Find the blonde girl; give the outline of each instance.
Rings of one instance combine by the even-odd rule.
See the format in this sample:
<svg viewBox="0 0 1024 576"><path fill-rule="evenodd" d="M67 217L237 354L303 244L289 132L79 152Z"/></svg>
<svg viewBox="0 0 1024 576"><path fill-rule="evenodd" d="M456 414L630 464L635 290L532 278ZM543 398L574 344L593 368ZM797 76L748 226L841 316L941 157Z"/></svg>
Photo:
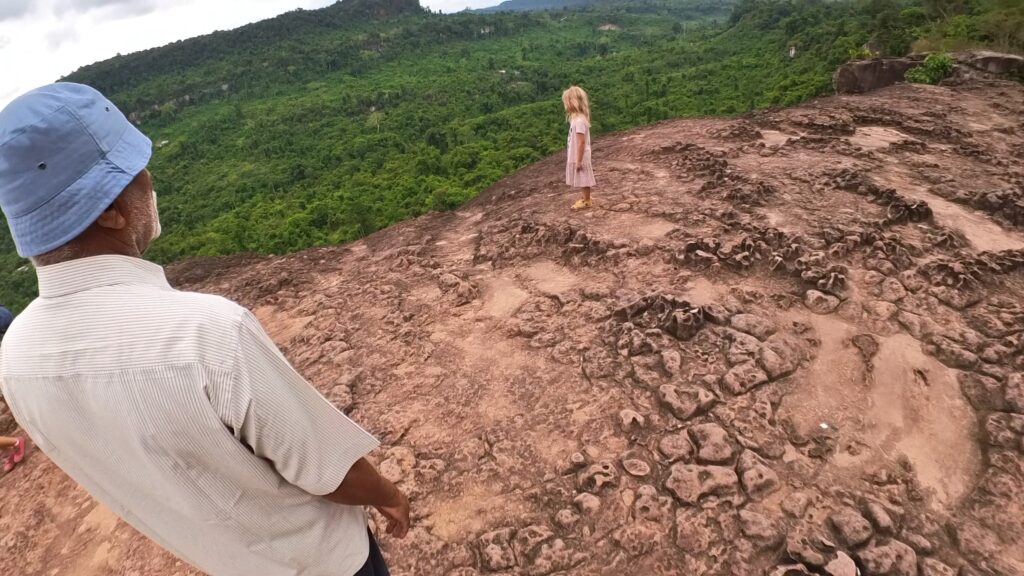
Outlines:
<svg viewBox="0 0 1024 576"><path fill-rule="evenodd" d="M570 126L567 144L566 184L572 187L581 189L581 197L572 205L572 209L577 210L592 207L591 188L596 185L591 159L590 118L590 111L587 93L580 87L574 85L563 91L562 98L567 120Z"/></svg>

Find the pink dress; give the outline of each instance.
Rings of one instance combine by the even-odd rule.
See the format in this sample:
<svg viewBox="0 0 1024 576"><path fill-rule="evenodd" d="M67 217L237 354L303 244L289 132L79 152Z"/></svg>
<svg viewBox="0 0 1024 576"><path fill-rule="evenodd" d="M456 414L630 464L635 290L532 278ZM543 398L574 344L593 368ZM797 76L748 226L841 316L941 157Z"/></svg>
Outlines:
<svg viewBox="0 0 1024 576"><path fill-rule="evenodd" d="M596 182L591 161L591 141L588 122L583 116L574 116L571 118L567 145L566 184L573 187L595 187ZM579 146L576 134L583 134L585 146L581 168L578 172L576 161Z"/></svg>

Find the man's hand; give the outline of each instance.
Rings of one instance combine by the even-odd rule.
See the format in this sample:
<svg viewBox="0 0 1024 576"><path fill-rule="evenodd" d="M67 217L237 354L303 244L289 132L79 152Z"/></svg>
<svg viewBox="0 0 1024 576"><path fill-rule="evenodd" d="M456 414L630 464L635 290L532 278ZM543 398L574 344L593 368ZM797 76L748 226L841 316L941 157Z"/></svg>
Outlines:
<svg viewBox="0 0 1024 576"><path fill-rule="evenodd" d="M410 504L408 498L399 490L395 487L395 502L391 505L374 506L388 521L386 529L386 533L396 538L404 538L408 531L410 526Z"/></svg>
<svg viewBox="0 0 1024 576"><path fill-rule="evenodd" d="M404 538L410 527L410 504L408 498L391 482L380 475L374 466L364 458L360 458L351 468L337 490L325 497L339 504L372 506L388 519L386 532L397 538Z"/></svg>

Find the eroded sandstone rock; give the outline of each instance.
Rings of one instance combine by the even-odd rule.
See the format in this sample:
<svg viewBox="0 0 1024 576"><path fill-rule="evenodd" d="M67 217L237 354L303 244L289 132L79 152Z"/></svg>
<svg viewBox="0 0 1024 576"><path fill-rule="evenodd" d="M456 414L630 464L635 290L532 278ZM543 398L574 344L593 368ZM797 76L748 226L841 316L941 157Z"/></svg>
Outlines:
<svg viewBox="0 0 1024 576"><path fill-rule="evenodd" d="M605 460L591 465L580 471L577 475L577 486L582 490L593 493L597 493L608 487L617 485L618 479L618 472L615 466L611 461Z"/></svg>
<svg viewBox="0 0 1024 576"><path fill-rule="evenodd" d="M477 541L481 560L481 564L484 570L495 572L515 567L515 556L512 546L513 529L509 528L504 528L483 534Z"/></svg>
<svg viewBox="0 0 1024 576"><path fill-rule="evenodd" d="M853 559L842 551L838 551L835 559L833 559L825 566L825 572L830 576L858 576L858 570Z"/></svg>
<svg viewBox="0 0 1024 576"><path fill-rule="evenodd" d="M759 500L779 489L780 483L777 475L767 464L764 460L748 449L739 458L737 464L737 470L744 490L751 499Z"/></svg>
<svg viewBox="0 0 1024 576"><path fill-rule="evenodd" d="M739 479L732 468L721 466L705 466L680 463L676 463L670 469L670 477L666 480L665 485L679 501L685 504L695 504L705 497L713 496L734 500L738 499Z"/></svg>
<svg viewBox="0 0 1024 576"><path fill-rule="evenodd" d="M759 351L759 362L770 379L776 379L793 373L799 366L804 356L803 347L797 338L787 334L777 333L767 339Z"/></svg>
<svg viewBox="0 0 1024 576"><path fill-rule="evenodd" d="M843 94L849 94L869 92L903 81L905 73L912 68L920 64L920 61L907 58L875 58L868 60L860 60L851 62L839 67L834 73L832 81L836 92Z"/></svg>
<svg viewBox="0 0 1024 576"><path fill-rule="evenodd" d="M776 327L768 320L762 317L756 315L743 313L732 316L729 320L730 326L740 331L755 337L759 340L764 340L776 331Z"/></svg>
<svg viewBox="0 0 1024 576"><path fill-rule="evenodd" d="M687 430L697 450L696 455L698 461L707 464L723 464L731 461L735 454L735 450L728 434L722 427L714 423L694 425Z"/></svg>
<svg viewBox="0 0 1024 576"><path fill-rule="evenodd" d="M840 299L832 295L828 294L813 289L806 292L804 298L804 302L808 309L817 314L828 314L832 312L840 305Z"/></svg>
<svg viewBox="0 0 1024 576"><path fill-rule="evenodd" d="M863 568L864 576L918 576L917 554L909 546L893 539L887 544L870 547L857 553L856 557Z"/></svg>
<svg viewBox="0 0 1024 576"><path fill-rule="evenodd" d="M715 404L716 399L712 393L705 389L690 385L679 386L673 385L662 385L659 390L662 401L676 418L684 421L705 412Z"/></svg>
<svg viewBox="0 0 1024 576"><path fill-rule="evenodd" d="M767 382L768 378L767 374L754 362L746 362L733 367L722 377L722 383L728 391L735 395L743 394L756 387Z"/></svg>
<svg viewBox="0 0 1024 576"><path fill-rule="evenodd" d="M771 548L780 545L784 538L784 534L781 523L761 513L746 509L741 509L739 513L740 526L742 533L753 541L758 547Z"/></svg>
<svg viewBox="0 0 1024 576"><path fill-rule="evenodd" d="M659 441L658 450L671 462L679 460L688 462L693 457L694 449L687 432L683 431L663 436Z"/></svg>
<svg viewBox="0 0 1024 576"><path fill-rule="evenodd" d="M847 507L843 507L830 514L828 519L842 545L850 548L854 548L867 542L873 536L873 531L869 522L854 509Z"/></svg>

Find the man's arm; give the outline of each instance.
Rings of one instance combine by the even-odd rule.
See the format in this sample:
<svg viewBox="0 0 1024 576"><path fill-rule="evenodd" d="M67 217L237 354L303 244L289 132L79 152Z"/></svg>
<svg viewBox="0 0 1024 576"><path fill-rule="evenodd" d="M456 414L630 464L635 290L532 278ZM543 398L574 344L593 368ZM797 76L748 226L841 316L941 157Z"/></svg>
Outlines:
<svg viewBox="0 0 1024 576"><path fill-rule="evenodd" d="M251 313L245 311L239 331L239 345L233 379L230 389L217 394L211 399L224 421L239 440L251 448L254 454L269 461L286 481L310 493L341 504L374 506L389 519L388 534L404 535L409 525L408 500L363 457L379 445L376 439L344 415L293 369Z"/></svg>
<svg viewBox="0 0 1024 576"><path fill-rule="evenodd" d="M388 519L387 533L398 538L403 538L408 531L410 524L410 510L408 498L391 482L381 476L373 465L363 457L352 465L344 479L335 491L324 497L339 504L373 506Z"/></svg>

